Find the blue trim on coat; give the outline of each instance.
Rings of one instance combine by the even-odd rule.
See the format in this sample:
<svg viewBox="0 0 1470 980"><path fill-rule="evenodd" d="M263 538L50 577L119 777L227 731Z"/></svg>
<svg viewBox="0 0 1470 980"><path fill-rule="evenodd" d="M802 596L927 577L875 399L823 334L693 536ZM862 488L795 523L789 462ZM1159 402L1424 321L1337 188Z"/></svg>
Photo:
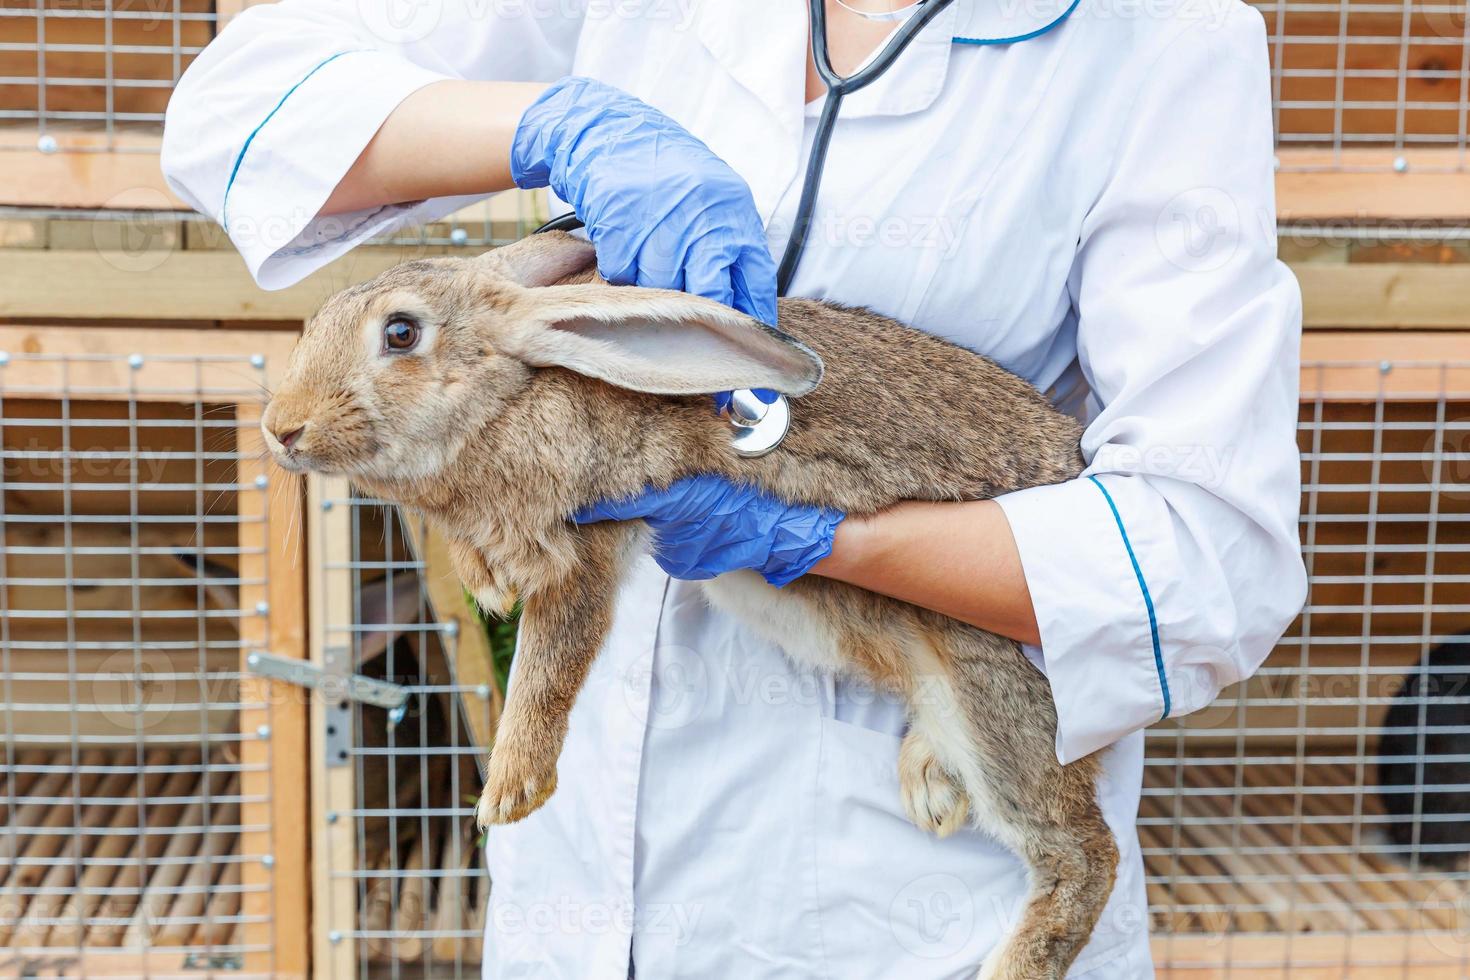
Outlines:
<svg viewBox="0 0 1470 980"><path fill-rule="evenodd" d="M1088 476L1101 492L1114 518L1140 588L1148 616L1155 664L1162 695L1163 707L1161 721L1169 716L1171 708L1171 699L1165 669L1155 609L1149 589L1120 514L1111 495L1096 476Z"/></svg>
<svg viewBox="0 0 1470 980"><path fill-rule="evenodd" d="M972 38L957 36L952 38L952 43L975 45L980 46L1016 43L1036 38L1050 31L1068 19L1080 3L1080 0L1073 0L1068 8L1054 20L1033 31L1015 36L995 38Z"/></svg>
<svg viewBox="0 0 1470 980"><path fill-rule="evenodd" d="M253 141L261 130L281 108L295 91L321 69L341 56L367 49L355 49L336 53L320 62L290 88L286 92L275 106L259 124L253 129L244 142L232 168L221 205L220 225L228 232L227 211L229 195L245 157Z"/></svg>

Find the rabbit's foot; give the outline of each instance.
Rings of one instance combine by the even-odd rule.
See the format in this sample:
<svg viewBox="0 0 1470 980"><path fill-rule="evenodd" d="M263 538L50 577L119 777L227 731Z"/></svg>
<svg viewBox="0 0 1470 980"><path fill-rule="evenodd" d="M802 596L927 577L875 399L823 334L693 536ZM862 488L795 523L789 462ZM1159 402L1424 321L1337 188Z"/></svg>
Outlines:
<svg viewBox="0 0 1470 980"><path fill-rule="evenodd" d="M915 825L940 837L946 837L965 824L969 813L969 798L962 785L941 764L929 740L919 730L911 730L903 739L899 756L900 793L905 810Z"/></svg>
<svg viewBox="0 0 1470 980"><path fill-rule="evenodd" d="M485 782L476 810L477 823L482 829L494 824L508 824L524 818L539 808L553 793L557 785L557 770L554 756L549 762L539 760L533 755L515 750L513 746L503 744L492 751Z"/></svg>

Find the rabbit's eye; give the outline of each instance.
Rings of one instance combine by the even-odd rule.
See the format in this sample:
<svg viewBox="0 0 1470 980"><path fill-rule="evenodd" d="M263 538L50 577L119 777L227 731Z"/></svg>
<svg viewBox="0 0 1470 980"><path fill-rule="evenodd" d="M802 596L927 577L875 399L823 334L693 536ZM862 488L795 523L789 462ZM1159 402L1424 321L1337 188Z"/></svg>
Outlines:
<svg viewBox="0 0 1470 980"><path fill-rule="evenodd" d="M384 326L383 339L385 352L404 352L412 350L419 343L421 332L419 325L410 318L399 316L390 319Z"/></svg>

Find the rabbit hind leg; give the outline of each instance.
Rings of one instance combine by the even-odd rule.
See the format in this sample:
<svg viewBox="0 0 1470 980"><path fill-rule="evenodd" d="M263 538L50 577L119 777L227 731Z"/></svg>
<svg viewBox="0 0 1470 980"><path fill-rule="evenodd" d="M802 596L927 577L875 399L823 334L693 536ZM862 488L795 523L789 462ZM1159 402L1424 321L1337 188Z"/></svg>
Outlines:
<svg viewBox="0 0 1470 980"><path fill-rule="evenodd" d="M1054 755L1055 712L1046 681L1010 641L977 631L949 629L936 646L955 706L945 714L950 726L964 731L971 753L955 761L973 807L973 823L1016 852L1029 867L1030 891L1013 932L986 958L979 980L1061 980L1089 938L1112 890L1118 859L1118 848L1095 800L1100 765L1095 755L1061 766Z"/></svg>

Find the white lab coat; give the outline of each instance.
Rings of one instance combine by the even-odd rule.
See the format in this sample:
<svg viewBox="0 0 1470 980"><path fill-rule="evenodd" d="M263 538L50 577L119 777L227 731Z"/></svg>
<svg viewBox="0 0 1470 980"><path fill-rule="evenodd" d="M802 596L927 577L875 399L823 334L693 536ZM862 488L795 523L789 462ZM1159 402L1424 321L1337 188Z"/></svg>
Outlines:
<svg viewBox="0 0 1470 980"><path fill-rule="evenodd" d="M1047 673L1058 707L1057 755L1066 762L1109 746L1101 798L1123 852L1117 892L1073 974L1130 980L1149 976L1143 870L1134 829L1147 724L1196 710L1258 667L1305 598L1296 531L1299 479L1294 438L1300 317L1298 287L1275 256L1270 93L1262 18L1238 0L1087 0L1056 30L1005 45L955 42L1025 36L1059 17L1058 0L961 0L933 22L883 79L847 99L831 147L813 233L792 292L866 306L987 354L1088 418L1083 479L1001 498L1020 550L1043 641L1030 655ZM979 834L934 841L902 818L894 768L904 712L859 683L798 675L776 650L703 605L696 587L669 580L646 562L622 592L612 636L574 710L555 797L530 819L489 835L493 899L486 977L619 978L635 964L643 977L964 977L1018 915L1025 883L1019 861ZM370 236L449 213L465 200L437 200L321 220L312 217L389 112L411 91L442 78L551 79L575 71L634 92L680 121L746 177L778 253L794 212L816 107L803 105L805 15L798 0L288 0L244 12L187 71L169 108L163 165L175 190L223 223L262 286L288 285Z"/></svg>

